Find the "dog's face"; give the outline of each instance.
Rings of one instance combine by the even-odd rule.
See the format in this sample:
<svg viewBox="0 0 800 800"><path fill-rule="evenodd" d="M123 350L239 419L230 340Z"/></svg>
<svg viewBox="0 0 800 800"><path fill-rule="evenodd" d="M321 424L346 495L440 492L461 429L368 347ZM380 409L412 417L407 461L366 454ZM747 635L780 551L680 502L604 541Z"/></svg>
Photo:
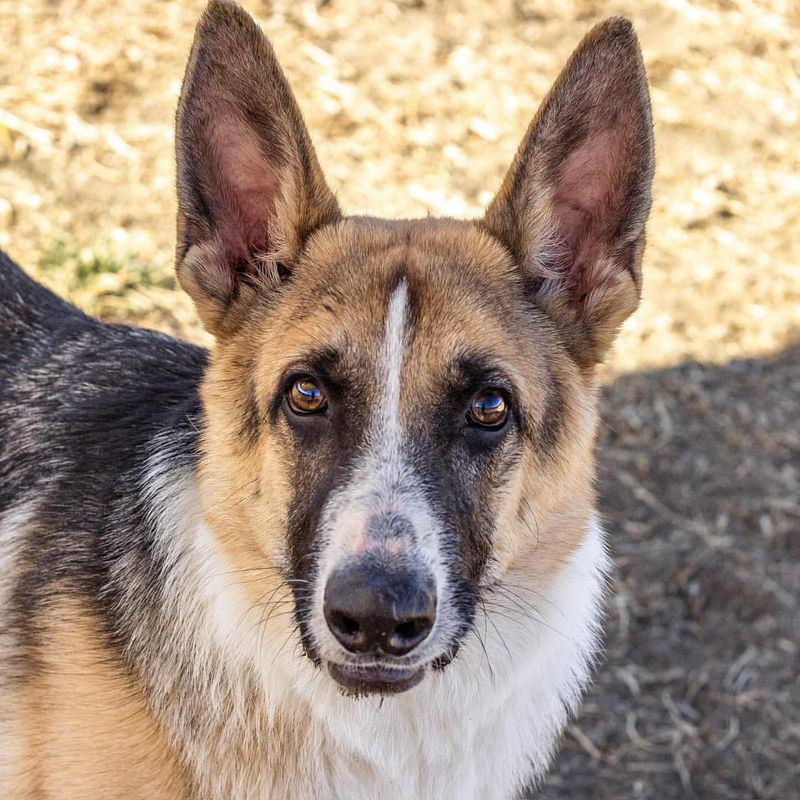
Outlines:
<svg viewBox="0 0 800 800"><path fill-rule="evenodd" d="M597 27L581 45L535 119L496 199L480 221L426 220L390 222L368 218L344 218L327 188L291 92L263 35L245 13L228 2L212 2L197 31L178 113L179 277L218 340L203 390L206 418L201 476L206 518L264 624L295 631L306 653L350 693L405 691L423 679L427 669L447 669L480 611L490 619L493 596L509 577L543 589L581 541L592 506L592 446L595 424L593 371L621 322L636 306L652 167L649 106L638 46L629 24L619 20Z"/></svg>
<svg viewBox="0 0 800 800"><path fill-rule="evenodd" d="M593 425L590 396L550 322L528 302L506 252L474 224L429 221L387 225L368 220L342 221L314 235L292 270L292 277L218 350L206 389L209 455L220 490L218 531L232 529L238 547L252 548L240 568L277 562L295 591L298 618L307 653L333 666L337 680L358 689L403 689L424 675L420 667L447 664L470 626L482 590L522 556L525 546L539 546L534 568L551 571L579 541L580 519L590 508L590 451ZM543 543L532 535L544 510L573 515L573 523Z"/></svg>

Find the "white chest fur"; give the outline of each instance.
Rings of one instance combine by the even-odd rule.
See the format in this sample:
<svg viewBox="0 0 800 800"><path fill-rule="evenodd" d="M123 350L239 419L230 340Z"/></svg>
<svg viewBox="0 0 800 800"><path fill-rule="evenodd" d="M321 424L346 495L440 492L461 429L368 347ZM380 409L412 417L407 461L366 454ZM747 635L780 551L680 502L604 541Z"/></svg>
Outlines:
<svg viewBox="0 0 800 800"><path fill-rule="evenodd" d="M483 644L472 634L458 659L441 673L430 674L420 686L396 698L355 700L342 696L328 680L307 681L301 699L313 714L318 751L305 753L301 772L317 776L313 796L351 799L451 798L455 800L509 798L527 781L540 775L546 767L570 711L574 709L589 678L597 641L607 561L600 527L593 522L581 547L563 568L543 598L538 598L538 617L506 616L484 620L480 611L477 622Z"/></svg>
<svg viewBox="0 0 800 800"><path fill-rule="evenodd" d="M598 640L603 592L609 564L600 525L592 518L583 541L546 589L533 592L515 614L478 613L476 624L455 661L443 671L430 674L415 688L397 697L352 699L341 694L335 683L282 637L241 635L249 629L246 603L220 575L230 574L204 525L185 525L196 506L183 483L181 502L167 504L162 524L182 517L181 533L164 539L166 550L192 548L203 568L193 570L181 592L193 595L194 619L187 625L184 608L172 611L183 618L184 645L197 661L193 671L204 696L202 707L209 725L190 728L165 706L176 700L174 691L161 694L166 724L171 725L206 796L252 800L307 798L357 800L476 799L508 798L545 769L570 712L574 709L589 679ZM522 580L507 576L519 593Z"/></svg>

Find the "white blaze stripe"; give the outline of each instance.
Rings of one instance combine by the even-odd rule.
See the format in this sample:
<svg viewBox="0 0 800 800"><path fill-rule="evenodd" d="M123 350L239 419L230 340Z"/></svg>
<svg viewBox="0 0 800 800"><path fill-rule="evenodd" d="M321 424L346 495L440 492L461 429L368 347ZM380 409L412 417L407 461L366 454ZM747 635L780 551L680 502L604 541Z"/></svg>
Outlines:
<svg viewBox="0 0 800 800"><path fill-rule="evenodd" d="M388 478L389 486L384 487L391 491L398 487L391 485L400 476L394 473L402 470L401 459L401 448L402 432L399 419L400 411L401 376L406 344L407 282L403 278L390 296L385 326L385 335L381 356L383 378L385 382L382 400L378 409L376 429L373 434L375 446L379 448L389 470Z"/></svg>
<svg viewBox="0 0 800 800"><path fill-rule="evenodd" d="M314 607L309 621L322 658L342 659L341 647L333 640L324 621L323 606L324 588L328 577L336 564L352 557L355 550L364 543L363 533L370 516L387 512L399 512L409 521L412 540L404 543L413 559L431 571L437 587L438 607L437 621L421 652L414 654L423 660L439 655L459 622L453 605L442 546L441 526L421 489L404 450L406 442L401 420L401 378L408 341L407 318L408 291L406 281L402 279L389 296L384 331L376 372L381 389L367 434L367 451L350 480L329 498L322 515L323 545L319 559L319 574Z"/></svg>

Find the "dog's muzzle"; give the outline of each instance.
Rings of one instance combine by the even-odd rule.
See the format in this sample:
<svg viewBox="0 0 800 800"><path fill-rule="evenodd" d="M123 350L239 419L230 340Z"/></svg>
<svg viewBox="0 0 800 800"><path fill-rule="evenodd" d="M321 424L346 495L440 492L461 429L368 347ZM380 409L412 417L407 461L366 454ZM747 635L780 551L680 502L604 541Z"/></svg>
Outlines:
<svg viewBox="0 0 800 800"><path fill-rule="evenodd" d="M402 658L410 656L428 637L435 625L437 609L436 585L432 576L424 567L410 564L403 560L398 563L391 563L372 554L363 554L334 569L325 585L323 605L324 615L329 630L342 647L354 657L351 664L330 664L331 675L345 688L356 693L392 693L406 690L420 681L424 674L424 667L403 666Z"/></svg>

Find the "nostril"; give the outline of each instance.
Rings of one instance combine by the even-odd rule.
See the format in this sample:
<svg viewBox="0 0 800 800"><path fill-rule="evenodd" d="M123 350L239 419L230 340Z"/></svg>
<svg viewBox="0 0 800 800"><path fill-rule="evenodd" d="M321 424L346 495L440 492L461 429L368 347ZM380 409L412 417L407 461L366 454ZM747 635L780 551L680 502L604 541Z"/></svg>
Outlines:
<svg viewBox="0 0 800 800"><path fill-rule="evenodd" d="M360 633L360 626L357 621L345 615L341 615L338 624L342 632L349 636L350 636Z"/></svg>
<svg viewBox="0 0 800 800"><path fill-rule="evenodd" d="M414 639L430 630L430 622L426 619L419 618L401 623L396 626L394 631L395 635L404 639Z"/></svg>
<svg viewBox="0 0 800 800"><path fill-rule="evenodd" d="M425 616L406 620L396 625L386 644L386 650L395 655L403 655L411 651L427 637L433 626L433 620L429 617Z"/></svg>
<svg viewBox="0 0 800 800"><path fill-rule="evenodd" d="M331 611L328 616L328 622L335 635L341 640L345 640L349 642L355 642L361 633L361 626L358 621L344 613L337 611Z"/></svg>

